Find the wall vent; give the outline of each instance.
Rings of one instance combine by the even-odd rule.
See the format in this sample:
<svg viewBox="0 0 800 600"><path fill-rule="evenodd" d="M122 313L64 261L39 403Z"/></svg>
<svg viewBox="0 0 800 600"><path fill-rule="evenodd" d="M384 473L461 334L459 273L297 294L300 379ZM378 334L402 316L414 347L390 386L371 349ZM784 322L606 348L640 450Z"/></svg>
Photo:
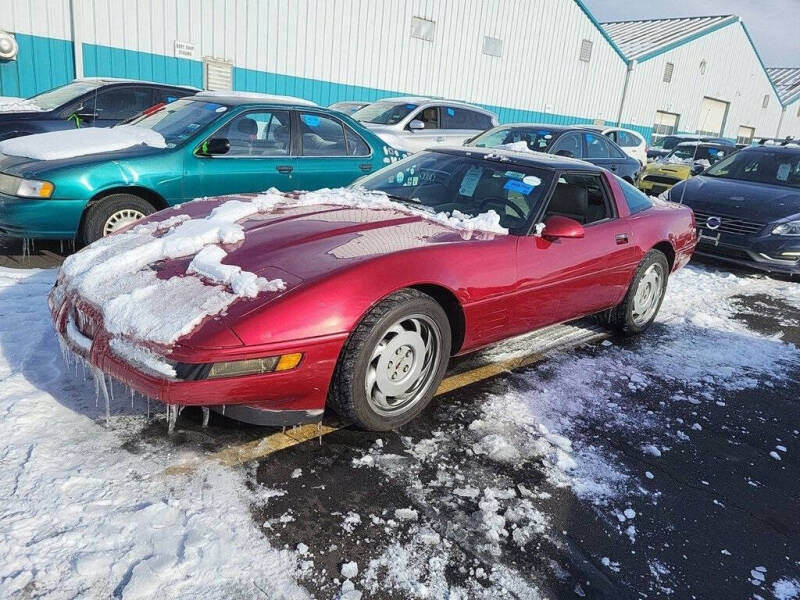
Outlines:
<svg viewBox="0 0 800 600"><path fill-rule="evenodd" d="M663 78L663 81L668 83L672 80L674 69L674 64L670 62L666 62Z"/></svg>
<svg viewBox="0 0 800 600"><path fill-rule="evenodd" d="M581 43L580 53L579 56L579 60L583 62L589 63L591 59L593 43L589 40L585 39Z"/></svg>
<svg viewBox="0 0 800 600"><path fill-rule="evenodd" d="M412 17L411 24L411 36L420 39L431 42L434 40L435 30L436 23L434 21L418 17Z"/></svg>
<svg viewBox="0 0 800 600"><path fill-rule="evenodd" d="M484 36L483 53L492 56L498 57L502 57L503 40L497 38L486 36Z"/></svg>
<svg viewBox="0 0 800 600"><path fill-rule="evenodd" d="M211 91L227 91L232 90L232 74L233 64L230 60L208 57L203 57L203 83L204 89Z"/></svg>
<svg viewBox="0 0 800 600"><path fill-rule="evenodd" d="M767 95L764 95L762 103L762 108L767 108L769 104L769 94L765 94Z"/></svg>

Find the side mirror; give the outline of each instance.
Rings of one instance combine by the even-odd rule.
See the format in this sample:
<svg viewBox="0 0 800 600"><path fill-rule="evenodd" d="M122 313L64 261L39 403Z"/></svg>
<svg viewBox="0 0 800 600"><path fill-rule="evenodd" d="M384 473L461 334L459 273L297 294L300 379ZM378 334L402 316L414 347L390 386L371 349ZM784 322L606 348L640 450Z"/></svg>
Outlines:
<svg viewBox="0 0 800 600"><path fill-rule="evenodd" d="M230 141L226 138L211 138L202 144L197 154L204 156L223 155L228 153L230 149Z"/></svg>
<svg viewBox="0 0 800 600"><path fill-rule="evenodd" d="M420 120L419 119L415 119L411 121L410 122L408 126L410 130L421 130L425 128L425 124Z"/></svg>
<svg viewBox="0 0 800 600"><path fill-rule="evenodd" d="M690 172L692 176L698 175L704 171L706 167L703 163L696 162L692 164L692 166Z"/></svg>
<svg viewBox="0 0 800 600"><path fill-rule="evenodd" d="M571 238L584 238L584 229L582 225L574 219L558 215L554 215L547 219L545 226L540 235L546 239Z"/></svg>
<svg viewBox="0 0 800 600"><path fill-rule="evenodd" d="M565 149L563 149L556 152L555 155L570 158L574 158L574 154L570 151Z"/></svg>

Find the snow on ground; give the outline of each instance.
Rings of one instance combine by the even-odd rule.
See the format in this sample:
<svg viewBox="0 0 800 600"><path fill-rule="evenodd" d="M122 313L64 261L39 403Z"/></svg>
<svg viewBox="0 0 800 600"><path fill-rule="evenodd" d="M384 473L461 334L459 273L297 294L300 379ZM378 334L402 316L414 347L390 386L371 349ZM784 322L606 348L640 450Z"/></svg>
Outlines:
<svg viewBox="0 0 800 600"><path fill-rule="evenodd" d="M0 523L0 598L235 598L309 598L308 594L295 583L295 555L284 550L274 550L253 525L249 510L251 498L242 482L245 474L209 464L187 475L167 476L161 472L175 460L168 447L132 454L121 447L123 433L143 426L146 408L141 401L126 410L126 400L116 405L112 429L99 425L92 386L66 371L59 355L45 300L55 272L0 269L0 457Z"/></svg>
<svg viewBox="0 0 800 600"><path fill-rule="evenodd" d="M30 135L11 139L0 142L0 153L8 155L24 157L40 160L53 160L118 151L140 145L144 145L155 148L166 148L166 143L161 133L145 128L126 125L118 125L111 128L86 128L62 130Z"/></svg>

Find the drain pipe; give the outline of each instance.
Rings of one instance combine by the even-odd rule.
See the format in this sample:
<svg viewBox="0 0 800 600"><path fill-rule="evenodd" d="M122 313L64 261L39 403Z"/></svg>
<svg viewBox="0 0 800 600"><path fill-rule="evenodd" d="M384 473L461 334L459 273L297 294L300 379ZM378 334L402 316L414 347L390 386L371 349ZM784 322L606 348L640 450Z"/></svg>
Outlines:
<svg viewBox="0 0 800 600"><path fill-rule="evenodd" d="M786 111L787 106L783 105L782 108L781 114L779 119L775 137L780 138L780 134L782 126L782 124Z"/></svg>
<svg viewBox="0 0 800 600"><path fill-rule="evenodd" d="M630 76L635 64L635 59L627 62L627 67L622 95L620 102L619 109L616 122L616 126L620 128L621 124L623 111L628 89Z"/></svg>
<svg viewBox="0 0 800 600"><path fill-rule="evenodd" d="M70 0L70 15L72 35L75 79L84 77L83 58L82 14L80 7L81 0Z"/></svg>

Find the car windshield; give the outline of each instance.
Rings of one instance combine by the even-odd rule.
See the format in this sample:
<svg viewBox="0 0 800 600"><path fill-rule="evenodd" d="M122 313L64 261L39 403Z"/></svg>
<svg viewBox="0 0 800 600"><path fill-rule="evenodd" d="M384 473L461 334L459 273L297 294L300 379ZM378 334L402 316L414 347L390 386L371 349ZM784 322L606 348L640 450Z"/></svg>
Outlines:
<svg viewBox="0 0 800 600"><path fill-rule="evenodd" d="M369 190L383 191L395 200L432 211L452 213L456 211L473 216L493 210L500 215L500 223L512 233L520 235L527 233L531 219L551 184L553 174L548 170L480 157L440 152L420 152L358 181L357 186Z"/></svg>
<svg viewBox="0 0 800 600"><path fill-rule="evenodd" d="M84 94L100 87L100 83L93 81L77 81L42 93L29 98L28 102L35 105L44 111L51 111L67 103Z"/></svg>
<svg viewBox="0 0 800 600"><path fill-rule="evenodd" d="M359 121L369 123L390 125L398 123L403 119L412 111L419 106L413 103L386 101L378 101L363 107L352 114L353 118Z"/></svg>
<svg viewBox="0 0 800 600"><path fill-rule="evenodd" d="M472 139L467 145L479 147L495 147L524 141L529 149L535 151L546 152L555 137L551 130L544 128L535 128L505 127L503 128L498 128L487 131Z"/></svg>
<svg viewBox="0 0 800 600"><path fill-rule="evenodd" d="M714 164L723 158L727 153L721 149L707 146L689 145L680 145L675 148L665 157L664 161L670 163L690 163L694 161L707 161L709 166Z"/></svg>
<svg viewBox="0 0 800 600"><path fill-rule="evenodd" d="M228 110L227 106L217 103L186 99L181 99L164 106L156 112L144 115L127 123L131 125L151 129L159 133L164 137L168 147L175 147L196 134L199 130L220 117Z"/></svg>
<svg viewBox="0 0 800 600"><path fill-rule="evenodd" d="M733 154L722 160L705 172L704 175L715 177L798 188L800 188L800 150L795 152L777 151L772 152L759 150L751 151L743 150Z"/></svg>

